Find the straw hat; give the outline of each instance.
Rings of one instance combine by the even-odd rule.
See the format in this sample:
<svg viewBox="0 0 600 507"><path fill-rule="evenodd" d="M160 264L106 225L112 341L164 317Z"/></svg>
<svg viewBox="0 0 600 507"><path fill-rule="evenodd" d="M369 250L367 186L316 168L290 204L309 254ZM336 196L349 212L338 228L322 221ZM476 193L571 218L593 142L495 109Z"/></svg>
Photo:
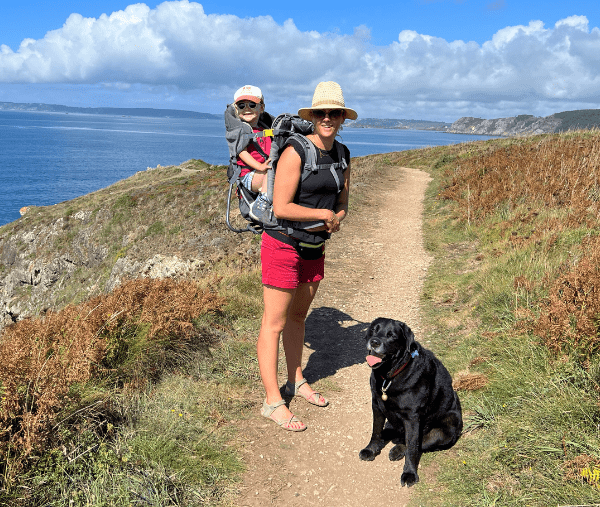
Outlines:
<svg viewBox="0 0 600 507"><path fill-rule="evenodd" d="M353 120L357 119L358 115L354 110L345 106L342 90L339 84L332 81L320 82L317 86L314 93L312 101L312 107L299 109L298 114L300 117L306 120L311 120L310 111L317 109L342 109L346 111L346 118Z"/></svg>

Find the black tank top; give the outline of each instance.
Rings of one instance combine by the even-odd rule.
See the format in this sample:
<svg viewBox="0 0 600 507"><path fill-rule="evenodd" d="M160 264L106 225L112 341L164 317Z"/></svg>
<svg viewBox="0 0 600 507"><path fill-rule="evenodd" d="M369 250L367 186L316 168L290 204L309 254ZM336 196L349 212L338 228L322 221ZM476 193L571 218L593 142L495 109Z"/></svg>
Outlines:
<svg viewBox="0 0 600 507"><path fill-rule="evenodd" d="M325 209L334 210L337 203L338 193L338 185L333 175L329 169L322 169L317 172L309 174L305 179L301 178L293 202L305 207L315 209ZM323 222L305 222L301 223L282 220L282 225L292 228L291 236L302 241L313 243L318 243L330 237L326 230L313 232L304 228L314 225L323 225ZM338 141L334 141L334 145L331 150L327 151L317 149L317 165L329 166L340 161L338 157ZM291 137L289 144L294 149L301 159L301 168L305 165L306 157L302 145ZM346 146L342 145L344 158L347 166L350 162L350 153ZM341 182L344 178L341 167L336 169L337 177Z"/></svg>

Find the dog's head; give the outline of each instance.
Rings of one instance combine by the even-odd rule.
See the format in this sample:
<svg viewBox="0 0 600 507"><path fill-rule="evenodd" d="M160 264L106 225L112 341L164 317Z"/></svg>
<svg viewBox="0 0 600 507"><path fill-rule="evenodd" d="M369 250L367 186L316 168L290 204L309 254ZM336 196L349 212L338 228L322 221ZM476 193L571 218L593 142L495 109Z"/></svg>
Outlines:
<svg viewBox="0 0 600 507"><path fill-rule="evenodd" d="M417 348L413 333L409 327L404 323L400 321L384 318L377 318L370 324L365 337L368 352L367 361L370 367L374 369L384 367L388 367L383 369L389 369L395 364L408 361L412 354Z"/></svg>

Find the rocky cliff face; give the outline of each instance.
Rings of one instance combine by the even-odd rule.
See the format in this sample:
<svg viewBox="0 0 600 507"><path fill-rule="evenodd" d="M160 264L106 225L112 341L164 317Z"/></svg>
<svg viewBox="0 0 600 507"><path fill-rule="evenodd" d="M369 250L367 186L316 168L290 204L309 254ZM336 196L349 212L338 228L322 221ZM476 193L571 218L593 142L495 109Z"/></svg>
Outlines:
<svg viewBox="0 0 600 507"><path fill-rule="evenodd" d="M461 118L452 124L448 132L457 133L497 136L511 136L562 132L570 130L600 128L600 110L578 110L557 113L547 117L537 117L530 115L522 115L514 117L485 120L480 118L466 117Z"/></svg>
<svg viewBox="0 0 600 507"><path fill-rule="evenodd" d="M220 262L258 262L259 241L250 234L236 234L225 229L223 212L226 195L225 182L225 167L212 167L200 161L191 161L178 167L160 168L142 172L102 190L73 200L47 207L30 206L21 218L0 228L0 329L10 323L76 302L112 289L124 279L140 277L200 277L208 267Z"/></svg>

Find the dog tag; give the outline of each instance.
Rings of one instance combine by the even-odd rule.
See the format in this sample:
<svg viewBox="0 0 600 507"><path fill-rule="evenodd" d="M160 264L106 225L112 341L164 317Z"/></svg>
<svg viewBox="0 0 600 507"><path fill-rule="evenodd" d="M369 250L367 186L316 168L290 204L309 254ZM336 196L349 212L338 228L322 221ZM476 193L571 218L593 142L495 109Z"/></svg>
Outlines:
<svg viewBox="0 0 600 507"><path fill-rule="evenodd" d="M387 393L386 392L389 387L391 383L391 380L387 380L383 382L382 387L382 400L385 401L388 399ZM386 384L387 381L387 386Z"/></svg>

